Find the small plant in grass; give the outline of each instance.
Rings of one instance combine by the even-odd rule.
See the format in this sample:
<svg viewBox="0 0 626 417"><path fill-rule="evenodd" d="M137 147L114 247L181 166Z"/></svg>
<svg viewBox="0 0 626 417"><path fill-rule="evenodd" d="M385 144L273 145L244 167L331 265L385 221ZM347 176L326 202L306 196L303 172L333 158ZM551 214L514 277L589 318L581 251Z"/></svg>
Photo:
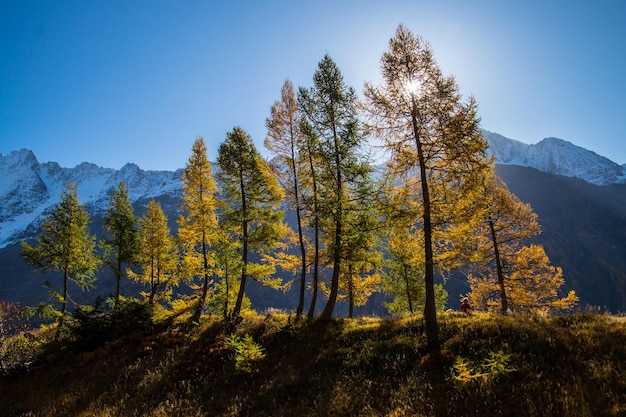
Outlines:
<svg viewBox="0 0 626 417"><path fill-rule="evenodd" d="M235 352L235 369L247 373L252 373L254 363L262 360L265 356L265 349L260 345L254 341L251 335L247 334L243 336L234 335L226 338L224 344Z"/></svg>
<svg viewBox="0 0 626 417"><path fill-rule="evenodd" d="M486 374L475 371L471 363L466 359L459 356L455 360L452 370L452 375L453 379L462 383L466 383L472 381L476 379L485 377Z"/></svg>
<svg viewBox="0 0 626 417"><path fill-rule="evenodd" d="M465 383L476 380L494 379L501 375L516 371L516 369L510 365L511 355L500 350L496 352L491 351L486 359L477 367L473 367L469 360L462 357L457 357L452 368L452 378L456 381Z"/></svg>

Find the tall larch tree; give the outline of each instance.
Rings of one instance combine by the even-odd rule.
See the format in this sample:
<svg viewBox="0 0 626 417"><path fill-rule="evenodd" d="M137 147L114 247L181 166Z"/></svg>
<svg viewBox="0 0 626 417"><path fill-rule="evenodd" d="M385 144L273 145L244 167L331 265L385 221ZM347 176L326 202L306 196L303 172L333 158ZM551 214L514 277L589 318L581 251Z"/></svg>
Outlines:
<svg viewBox="0 0 626 417"><path fill-rule="evenodd" d="M299 88L298 100L302 112L318 138L317 147L313 150L321 166L319 182L323 187L318 190L320 218L327 220L326 231L327 251L332 269L329 297L326 306L320 316L320 320L330 320L336 304L343 256L343 230L346 213L347 191L354 183L365 175L366 171L361 153L365 141L357 114L357 99L354 89L345 85L342 74L333 60L327 54L320 62L313 78L314 86L309 89Z"/></svg>
<svg viewBox="0 0 626 417"><path fill-rule="evenodd" d="M244 299L247 277L273 288L279 288L281 284L280 278L275 277L275 266L265 262L251 263L250 254L255 253L261 256L274 250L287 232L287 226L283 224L284 212L281 205L284 200L284 195L278 182L271 173L268 165L260 156L250 136L240 127L235 127L232 131L227 133L226 139L218 148L217 164L219 169L218 174L224 201L223 217L233 235L239 240L241 247L241 275L237 299L230 317L235 320L239 317Z"/></svg>
<svg viewBox="0 0 626 417"><path fill-rule="evenodd" d="M300 124L300 129L303 139L302 146L300 154L303 160L303 182L304 186L303 195L303 205L308 221L308 225L313 235L312 240L313 252L310 258L311 270L311 290L312 288L311 300L307 316L308 321L313 320L315 314L319 289L320 263L321 250L320 233L321 224L320 219L321 213L319 199L319 172L321 164L317 155L316 150L318 146L318 136L304 117L301 117Z"/></svg>
<svg viewBox="0 0 626 417"><path fill-rule="evenodd" d="M275 171L283 188L290 207L295 213L296 217L297 236L300 255L300 264L299 297L295 316L300 317L304 310L304 302L306 286L307 264L306 238L302 216L303 212L302 191L302 159L300 153L303 143L302 135L300 133L300 111L293 85L288 79L281 88L281 99L273 104L271 111L271 116L265 121L268 132L265 141L265 146L275 157Z"/></svg>
<svg viewBox="0 0 626 417"><path fill-rule="evenodd" d="M105 264L112 268L116 281L115 308L119 305L121 280L125 276L125 272L127 268L135 264L139 246L139 220L134 214L134 209L132 205L125 182L120 182L117 188L113 190L109 202L109 207L103 218L105 235L99 243L103 250L102 257Z"/></svg>
<svg viewBox="0 0 626 417"><path fill-rule="evenodd" d="M45 273L58 272L62 274L63 280L63 287L61 292L56 291L51 284L47 284L55 298L61 302L61 307L58 313L58 323L55 338L59 337L67 312L68 303L70 299L68 289L69 283L74 283L82 289L87 289L95 287L95 278L94 274L101 262L95 252L95 237L90 234L88 226L89 216L83 204L79 202L77 194L77 187L70 182L61 193L60 200L44 219L41 232L33 246L26 242L22 242L22 254L28 263L37 270Z"/></svg>
<svg viewBox="0 0 626 417"><path fill-rule="evenodd" d="M578 299L573 291L562 299L558 299L558 290L563 283L562 272L559 268L551 267L548 257L540 245L525 246L528 241L541 232L537 217L530 205L522 202L510 192L502 180L492 172L485 179L484 190L487 207L481 223L477 228L476 243L477 249L472 256L471 273L468 278L471 290L470 297L475 308L492 310L498 305L500 313L537 311L546 312L552 309L566 309L574 305Z"/></svg>
<svg viewBox="0 0 626 417"><path fill-rule="evenodd" d="M199 277L201 282L198 289L192 284L199 292L193 318L195 322L199 321L206 302L210 287L214 280L215 254L213 249L217 238L218 228L218 222L217 211L218 207L217 188L210 163L207 157L207 150L203 137L198 137L193 144L192 153L183 172L182 179L181 215L178 220L178 242L182 252L182 268L184 276L193 282Z"/></svg>
<svg viewBox="0 0 626 417"><path fill-rule="evenodd" d="M130 278L149 286L149 292L142 292L149 305L153 305L160 300L170 300L173 287L178 284L177 260L177 249L174 239L171 235L166 216L161 207L155 200L151 199L148 204L148 208L140 220L140 242L137 263L141 270L140 274L130 270L127 272Z"/></svg>
<svg viewBox="0 0 626 417"><path fill-rule="evenodd" d="M430 46L418 36L414 36L406 27L400 25L381 59L382 84L377 87L367 83L364 90L369 126L383 142L391 157L390 164L393 171L401 173L414 172L419 180L419 187L413 191L421 197L422 207L421 218L416 220L422 226L424 238L424 272L426 296L424 311L425 330L429 351L436 356L440 353L439 327L437 322L434 277L435 269L434 234L436 227L444 228L443 219L454 220L455 213L446 212L445 207L452 200L459 199L465 187L469 186L468 179L489 165L486 155L487 144L480 134L475 102L472 97L467 103L463 102L454 78L444 77L434 58Z"/></svg>

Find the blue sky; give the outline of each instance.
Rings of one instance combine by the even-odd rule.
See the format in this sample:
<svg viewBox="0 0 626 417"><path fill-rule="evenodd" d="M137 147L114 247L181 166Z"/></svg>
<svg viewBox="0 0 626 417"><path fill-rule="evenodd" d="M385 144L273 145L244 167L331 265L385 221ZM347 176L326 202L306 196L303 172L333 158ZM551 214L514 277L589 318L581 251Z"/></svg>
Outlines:
<svg viewBox="0 0 626 417"><path fill-rule="evenodd" d="M483 128L526 143L535 143L545 137L559 137L621 163L626 163L626 1L573 2L569 1L435 1L431 0L393 1L234 1L0 0L0 151L5 154L24 147L33 150L40 162L55 161L68 168L87 160L103 167L120 168L129 161L149 170L172 170L184 167L196 136L204 136L212 160L227 131L238 125L251 134L262 153L266 118L286 78L296 86L310 87L317 64L327 52L338 65L346 80L361 95L364 81L379 81L379 59L400 22L429 42L445 75L454 75L463 95L477 98Z"/></svg>

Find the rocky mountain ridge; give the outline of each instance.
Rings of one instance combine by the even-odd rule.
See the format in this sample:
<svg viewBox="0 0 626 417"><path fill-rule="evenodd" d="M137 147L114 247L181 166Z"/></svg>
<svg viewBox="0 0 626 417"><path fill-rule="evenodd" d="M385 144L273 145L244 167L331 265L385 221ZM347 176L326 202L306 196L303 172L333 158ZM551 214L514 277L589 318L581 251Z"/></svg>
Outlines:
<svg viewBox="0 0 626 417"><path fill-rule="evenodd" d="M622 184L626 183L626 168L602 156L564 140L552 137L546 138L535 144L526 144L503 136L499 134L483 130L483 135L489 144L489 153L495 157L497 164L506 165L515 165L533 168L543 172L582 179L589 183L597 185Z"/></svg>

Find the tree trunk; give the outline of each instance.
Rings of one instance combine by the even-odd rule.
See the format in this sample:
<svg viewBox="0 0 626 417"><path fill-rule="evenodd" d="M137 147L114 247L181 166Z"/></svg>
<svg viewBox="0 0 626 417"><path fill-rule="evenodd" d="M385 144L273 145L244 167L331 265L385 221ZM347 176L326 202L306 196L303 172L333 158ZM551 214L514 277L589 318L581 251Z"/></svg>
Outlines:
<svg viewBox="0 0 626 417"><path fill-rule="evenodd" d="M417 107L413 97L413 111L412 118L415 141L418 153L419 167L420 165L421 186L423 202L423 222L425 245L425 291L426 295L424 311L425 332L426 334L428 351L434 356L439 356L441 349L439 335L439 330L437 320L434 287L434 262L432 234L431 208L429 190L424 154L419 134L419 130L417 122Z"/></svg>
<svg viewBox="0 0 626 417"><path fill-rule="evenodd" d="M342 249L341 245L342 235L343 207L343 188L342 171L339 147L339 140L335 123L332 126L335 152L334 155L336 188L337 194L337 201L336 211L334 215L335 229L333 257L333 272L331 280L331 291L326 306L319 319L327 321L331 319L336 302L339 285L339 279L342 255ZM331 114L331 119L334 120L334 114ZM331 102L331 108L333 107Z"/></svg>
<svg viewBox="0 0 626 417"><path fill-rule="evenodd" d="M349 311L349 318L353 319L354 307L354 299L353 282L352 267L350 264L348 267L348 272L349 282L348 289Z"/></svg>
<svg viewBox="0 0 626 417"><path fill-rule="evenodd" d="M311 321L314 317L318 292L319 276L319 211L317 197L317 185L315 173L315 168L312 156L312 151L308 148L309 166L311 172L313 192L314 230L314 249L313 274L312 283L313 287L311 303L308 314L308 320Z"/></svg>
<svg viewBox="0 0 626 417"><path fill-rule="evenodd" d="M67 309L68 285L68 273L66 267L64 271L63 290L63 299L61 309L61 314L58 321L58 325L54 337L54 341L58 340L64 321Z"/></svg>
<svg viewBox="0 0 626 417"><path fill-rule="evenodd" d="M244 182L241 177L240 185L242 200L242 214L243 218L242 225L243 240L242 249L242 270L240 286L235 306L232 315L232 319L238 319L241 309L245 292L245 287L247 276L248 252L248 234L247 205Z"/></svg>
<svg viewBox="0 0 626 417"><path fill-rule="evenodd" d="M413 308L411 292L408 273L408 267L405 263L404 268L404 277L407 295L407 299L409 310L411 314L414 312Z"/></svg>
<svg viewBox="0 0 626 417"><path fill-rule="evenodd" d="M299 300L296 312L296 316L299 317L302 315L304 308L304 301L306 285L306 248L305 248L300 210L298 198L296 195L296 211L298 231L299 238L299 242L301 253L301 275L300 279ZM296 189L296 194L298 188L296 183L295 191Z"/></svg>
<svg viewBox="0 0 626 417"><path fill-rule="evenodd" d="M118 247L118 254L117 259L118 263L117 268L115 272L116 278L116 294L114 308L117 308L119 303L120 293L121 270L122 266L122 248L120 244Z"/></svg>
<svg viewBox="0 0 626 417"><path fill-rule="evenodd" d="M496 271L500 289L501 303L501 314L507 315L508 309L508 301L505 288L503 270L501 262L498 244L497 238L495 230L494 224L491 217L488 222L490 227L491 234L494 247L494 253L496 265Z"/></svg>
<svg viewBox="0 0 626 417"><path fill-rule="evenodd" d="M317 214L315 214L314 227L314 256L312 284L313 288L311 302L308 314L308 319L309 321L313 319L315 314L316 303L318 294L319 278L319 223Z"/></svg>
<svg viewBox="0 0 626 417"><path fill-rule="evenodd" d="M203 261L203 265L204 279L202 293L200 297L196 311L193 318L193 322L199 322L202 312L203 308L205 304L208 291L209 276L208 271L208 265L206 237L204 230L203 232L202 245Z"/></svg>

